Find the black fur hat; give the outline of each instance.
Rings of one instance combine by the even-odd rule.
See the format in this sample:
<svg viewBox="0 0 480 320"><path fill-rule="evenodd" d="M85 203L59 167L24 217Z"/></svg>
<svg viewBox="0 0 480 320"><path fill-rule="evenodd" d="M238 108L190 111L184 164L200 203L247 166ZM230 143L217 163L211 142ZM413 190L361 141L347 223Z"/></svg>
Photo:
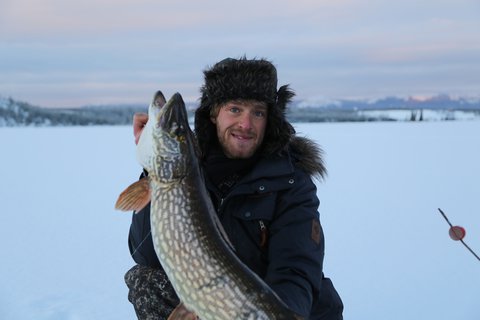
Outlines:
<svg viewBox="0 0 480 320"><path fill-rule="evenodd" d="M215 125L210 121L210 112L213 107L233 100L255 100L266 103L268 107L267 125L264 140L262 147L262 152L268 154L280 152L286 148L295 130L285 117L286 106L294 95L286 84L277 90L277 72L275 67L270 61L263 59L249 59L243 57L239 59L228 58L221 61L204 71L205 84L200 88L201 94L200 105L195 114L195 128L202 157L208 153L208 147L213 141L217 141Z"/></svg>

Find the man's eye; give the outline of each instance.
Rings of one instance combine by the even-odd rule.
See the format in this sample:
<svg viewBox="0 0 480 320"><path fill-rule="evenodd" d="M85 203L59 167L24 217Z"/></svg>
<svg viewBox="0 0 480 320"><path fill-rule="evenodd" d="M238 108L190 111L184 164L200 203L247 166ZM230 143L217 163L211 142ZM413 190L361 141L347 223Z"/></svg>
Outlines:
<svg viewBox="0 0 480 320"><path fill-rule="evenodd" d="M265 112L263 111L255 111L255 113L254 113L256 117L265 117Z"/></svg>
<svg viewBox="0 0 480 320"><path fill-rule="evenodd" d="M239 111L241 110L237 107L231 107L230 110L230 112L235 113L241 112Z"/></svg>

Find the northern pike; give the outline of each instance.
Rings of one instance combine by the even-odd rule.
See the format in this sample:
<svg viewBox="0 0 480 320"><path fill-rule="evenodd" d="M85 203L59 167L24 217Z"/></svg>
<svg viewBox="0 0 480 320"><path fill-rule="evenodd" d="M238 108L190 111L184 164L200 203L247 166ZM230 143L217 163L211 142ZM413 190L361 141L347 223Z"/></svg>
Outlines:
<svg viewBox="0 0 480 320"><path fill-rule="evenodd" d="M186 309L195 313L201 320L278 319L301 319L288 308L267 284L244 264L235 254L224 233L206 188L198 159L195 136L189 126L186 109L181 95L176 92L164 106L157 102L162 92L157 92L149 108L149 117L137 146L137 158L142 167L148 172L148 176L127 188L119 197L115 208L126 211L141 209L151 201L151 230L154 247L159 260L182 304L173 311L169 319L185 319L183 315Z"/></svg>

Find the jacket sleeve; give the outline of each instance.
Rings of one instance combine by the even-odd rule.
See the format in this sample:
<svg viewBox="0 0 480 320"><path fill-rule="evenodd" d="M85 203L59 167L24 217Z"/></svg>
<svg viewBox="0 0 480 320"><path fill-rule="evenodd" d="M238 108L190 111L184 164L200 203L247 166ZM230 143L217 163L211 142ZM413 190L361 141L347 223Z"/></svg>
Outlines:
<svg viewBox="0 0 480 320"><path fill-rule="evenodd" d="M133 213L132 220L129 232L128 242L130 253L135 262L140 265L158 268L161 266L154 250L151 233L150 220L150 203L147 206L138 212ZM146 175L142 174L141 178Z"/></svg>
<svg viewBox="0 0 480 320"><path fill-rule="evenodd" d="M318 211L319 201L316 193L317 189L310 176L301 171L297 171L292 188L278 194L275 217L269 227L270 233L269 237L268 256L269 262L265 280L287 305L301 316L308 317L312 309L313 297L319 293L322 274L324 251L324 235L320 224Z"/></svg>

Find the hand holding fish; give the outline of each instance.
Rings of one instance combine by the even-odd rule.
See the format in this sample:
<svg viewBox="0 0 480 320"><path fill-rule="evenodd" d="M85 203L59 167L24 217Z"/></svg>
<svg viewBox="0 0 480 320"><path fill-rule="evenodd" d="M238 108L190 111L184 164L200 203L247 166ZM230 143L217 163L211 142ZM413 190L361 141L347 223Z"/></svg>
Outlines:
<svg viewBox="0 0 480 320"><path fill-rule="evenodd" d="M148 120L148 114L146 113L135 113L133 117L133 128L135 140L135 144L138 144L141 134Z"/></svg>
<svg viewBox="0 0 480 320"><path fill-rule="evenodd" d="M133 127L135 140L135 144L138 144L139 140L144 128L147 123L148 119L148 114L139 112L140 113L135 113L133 117ZM162 92L158 91L156 94L152 103L153 104L158 107L161 108L166 104L166 100Z"/></svg>

